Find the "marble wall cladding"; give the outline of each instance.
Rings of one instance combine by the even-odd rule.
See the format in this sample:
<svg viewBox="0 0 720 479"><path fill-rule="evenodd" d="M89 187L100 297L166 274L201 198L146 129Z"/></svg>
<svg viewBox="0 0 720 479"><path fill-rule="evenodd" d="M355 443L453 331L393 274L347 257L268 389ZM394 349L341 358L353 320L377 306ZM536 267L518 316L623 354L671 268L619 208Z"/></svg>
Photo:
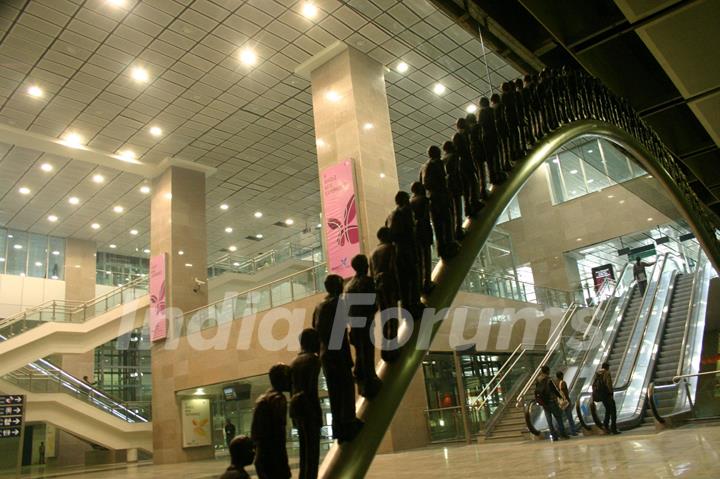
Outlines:
<svg viewBox="0 0 720 479"><path fill-rule="evenodd" d="M535 285L565 290L577 289L577 279L571 265L566 265L563 253L610 239L646 230L656 225L674 221L629 191L632 185L614 185L599 191L553 206L546 169L542 167L537 169L517 196L522 217L502 224L501 229L511 235L517 264L531 263ZM629 182L648 181L648 178L638 178Z"/></svg>
<svg viewBox="0 0 720 479"><path fill-rule="evenodd" d="M343 160L350 158L354 160L362 244L362 250L369 253L377 243L376 232L394 206L394 195L399 189L397 171L384 78L384 66L361 52L349 47L316 69L311 74L314 118L319 170Z"/></svg>

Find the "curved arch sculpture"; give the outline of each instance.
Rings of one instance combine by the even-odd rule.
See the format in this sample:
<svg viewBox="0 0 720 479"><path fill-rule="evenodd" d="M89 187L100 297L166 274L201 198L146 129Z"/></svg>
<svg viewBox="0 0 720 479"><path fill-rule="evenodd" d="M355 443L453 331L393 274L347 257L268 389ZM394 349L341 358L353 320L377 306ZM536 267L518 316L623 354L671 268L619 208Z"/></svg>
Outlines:
<svg viewBox="0 0 720 479"><path fill-rule="evenodd" d="M623 148L648 172L657 178L692 229L716 270L720 270L720 243L715 233L715 227L698 199L689 187L672 154L664 147L653 147L654 135L649 129L635 132L644 139L639 139L615 124L595 119L583 119L570 122L554 130L537 143L527 156L518 163L507 180L495 188L478 218L470 219L465 222L466 233L457 256L448 261L441 261L433 272L433 280L436 285L431 294L424 298L426 306L437 311L450 307L464 279L504 209L546 158L565 144L579 137L590 135L603 138ZM340 445L335 444L326 457L320 469L320 477L324 479L356 479L364 477L399 405L431 342L440 325L440 321L429 324L418 320L409 340L403 347L398 360L390 364L381 362L378 374L384 384L377 396L370 402L361 397L357 405L358 414L366 423L355 440Z"/></svg>

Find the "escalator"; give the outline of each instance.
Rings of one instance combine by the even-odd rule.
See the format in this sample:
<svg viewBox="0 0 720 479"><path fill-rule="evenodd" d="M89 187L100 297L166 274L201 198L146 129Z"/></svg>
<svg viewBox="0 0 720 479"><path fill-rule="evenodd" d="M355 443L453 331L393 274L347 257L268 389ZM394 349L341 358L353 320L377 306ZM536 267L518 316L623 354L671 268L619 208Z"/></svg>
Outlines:
<svg viewBox="0 0 720 479"><path fill-rule="evenodd" d="M622 361L631 334L637 322L643 297L640 293L638 286L634 286L630 291L629 301L621 319L616 335L609 353L607 361L609 362L611 371L617 371Z"/></svg>
<svg viewBox="0 0 720 479"><path fill-rule="evenodd" d="M83 353L133 330L143 325L149 301L147 290L147 277L142 277L88 302L52 301L0 321L0 375L10 373L38 359L55 354Z"/></svg>

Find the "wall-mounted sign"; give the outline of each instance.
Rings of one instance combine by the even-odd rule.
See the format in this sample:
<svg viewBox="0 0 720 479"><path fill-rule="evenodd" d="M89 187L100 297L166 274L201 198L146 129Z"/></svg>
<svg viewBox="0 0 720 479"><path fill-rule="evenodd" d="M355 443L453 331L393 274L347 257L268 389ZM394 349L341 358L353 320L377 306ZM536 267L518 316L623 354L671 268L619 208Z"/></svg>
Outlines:
<svg viewBox="0 0 720 479"><path fill-rule="evenodd" d="M190 447L207 446L212 444L211 430L210 403L210 399L194 398L192 399L185 399L181 401L182 421L183 447Z"/></svg>
<svg viewBox="0 0 720 479"><path fill-rule="evenodd" d="M595 292L598 292L604 283L604 282L609 280L614 282L615 278L614 269L612 264L606 264L604 265L598 266L591 269L593 280Z"/></svg>
<svg viewBox="0 0 720 479"><path fill-rule="evenodd" d="M354 272L350 264L353 257L360 253L361 247L353 169L352 160L344 160L337 164L326 168L321 173L321 187L323 211L323 228L327 251L327 260L329 273L336 274L346 278L353 276Z"/></svg>
<svg viewBox="0 0 720 479"><path fill-rule="evenodd" d="M166 296L166 253L150 257L149 268L149 283L150 305L150 338L152 342L167 338Z"/></svg>

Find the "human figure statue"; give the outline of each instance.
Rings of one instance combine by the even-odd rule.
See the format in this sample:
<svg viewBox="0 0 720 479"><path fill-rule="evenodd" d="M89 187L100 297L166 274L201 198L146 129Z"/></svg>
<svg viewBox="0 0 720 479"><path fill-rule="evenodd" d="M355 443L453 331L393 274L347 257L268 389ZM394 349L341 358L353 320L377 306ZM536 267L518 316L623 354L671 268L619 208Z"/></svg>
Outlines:
<svg viewBox="0 0 720 479"><path fill-rule="evenodd" d="M332 274L326 277L324 284L328 294L324 300L316 306L313 316L313 327L319 332L320 346L320 360L327 385L331 408L333 436L340 443L353 440L362 426L362 422L356 417L355 404L355 394L352 370L353 364L347 334L347 324L335 325L336 321L348 322L346 317L337 317L338 304L343 290L343 280L340 276Z"/></svg>
<svg viewBox="0 0 720 479"><path fill-rule="evenodd" d="M424 292L429 293L432 289L431 273L432 269L431 250L433 243L433 234L430 216L430 208L429 203L424 186L419 182L413 182L411 186L412 195L410 200L410 204L413 211L416 222L416 242L418 250L418 254L421 284Z"/></svg>
<svg viewBox="0 0 720 479"><path fill-rule="evenodd" d="M323 423L323 419L318 392L318 379L321 367L319 356L320 348L320 340L317 330L310 328L305 328L300 335L300 352L291 364L291 372L292 394L290 402L290 415L298 431L300 447L299 455L300 459L299 479L316 479L318 474L320 439L320 433Z"/></svg>
<svg viewBox="0 0 720 479"><path fill-rule="evenodd" d="M487 161L484 148L482 136L482 131L475 114L469 114L463 119L459 119L456 123L456 133L453 137L453 141L456 146L456 151L460 152L461 158L468 155L465 148L469 149L470 156L473 160L477 174L477 185L479 188L478 194L481 202L488 198L488 186L489 186ZM466 185L465 188L472 197L472 190L468 191L469 186Z"/></svg>
<svg viewBox="0 0 720 479"><path fill-rule="evenodd" d="M480 106L478 120L482 137L482 143L484 151L484 156L486 160L491 184L501 184L504 180L504 174L501 170L498 155L498 133L495 124L494 113L490 106L490 100L483 96L480 101Z"/></svg>
<svg viewBox="0 0 720 479"><path fill-rule="evenodd" d="M399 283L400 300L403 308L412 312L419 302L420 294L420 289L417 246L415 240L415 221L410 203L410 197L407 192L401 191L395 195L396 208L387 218L386 225L390 228L393 242L396 249L396 260Z"/></svg>
<svg viewBox="0 0 720 479"><path fill-rule="evenodd" d="M507 81L501 85L501 93L500 97L503 114L507 130L509 160L513 162L518 160L521 154L522 150L520 143L519 122L517 108L517 96L515 90L514 82Z"/></svg>
<svg viewBox="0 0 720 479"><path fill-rule="evenodd" d="M420 181L425 188L429 199L431 220L434 228L438 254L442 259L449 259L457 253L457 245L455 244L451 219L452 211L450 193L447 186L445 170L441 158L441 149L434 145L427 150L429 159L423 166L420 173Z"/></svg>
<svg viewBox="0 0 720 479"><path fill-rule="evenodd" d="M511 168L511 155L508 136L508 130L504 115L504 111L499 94L495 93L490 97L490 103L497 132L497 151L500 171L509 171Z"/></svg>
<svg viewBox="0 0 720 479"><path fill-rule="evenodd" d="M231 464L220 477L220 479L251 479L245 468L253 463L255 456L255 447L252 439L244 435L233 437L228 446L231 460Z"/></svg>
<svg viewBox="0 0 720 479"><path fill-rule="evenodd" d="M370 267L370 274L374 280L377 293L377 303L380 311L383 327L384 340L396 338L398 331L397 309L399 297L399 283L395 245L392 242L392 234L390 228L383 226L377 231L377 237L380 242L371 254ZM392 362L397 359L399 352L395 349L382 348L381 353L382 359L386 362Z"/></svg>
<svg viewBox="0 0 720 479"><path fill-rule="evenodd" d="M361 327L352 327L350 331L350 342L355 349L355 366L354 373L358 386L359 394L369 399L375 398L382 384L375 371L375 349L372 336L373 332L372 326L377 308L377 303L368 304L354 304L349 296L350 304L349 312L352 317L359 318L365 318L365 325ZM351 261L351 265L356 274L345 286L345 295L360 294L372 295L374 299L376 293L374 280L368 275L369 269L369 263L366 255L358 254Z"/></svg>
<svg viewBox="0 0 720 479"><path fill-rule="evenodd" d="M524 157L527 153L528 143L529 145L528 136L528 124L526 100L526 96L524 90L524 84L522 79L518 78L514 82L516 106L516 111L518 122L518 129L520 148L520 154Z"/></svg>
<svg viewBox="0 0 720 479"><path fill-rule="evenodd" d="M463 195L463 181L477 183L474 177L467 179L461 176L459 157L455 152L455 149L452 141L445 141L442 146L443 154L442 158L445 168L447 182L451 200L452 214L451 218L453 230L456 239L462 239L464 234L462 226L463 220L463 207L462 203Z"/></svg>
<svg viewBox="0 0 720 479"><path fill-rule="evenodd" d="M287 402L284 392L290 392L290 367L285 364L276 364L270 368L269 375L271 388L257 399L253 416L251 430L251 435L256 447L255 468L259 479L287 479L291 477L286 447L286 433Z"/></svg>

